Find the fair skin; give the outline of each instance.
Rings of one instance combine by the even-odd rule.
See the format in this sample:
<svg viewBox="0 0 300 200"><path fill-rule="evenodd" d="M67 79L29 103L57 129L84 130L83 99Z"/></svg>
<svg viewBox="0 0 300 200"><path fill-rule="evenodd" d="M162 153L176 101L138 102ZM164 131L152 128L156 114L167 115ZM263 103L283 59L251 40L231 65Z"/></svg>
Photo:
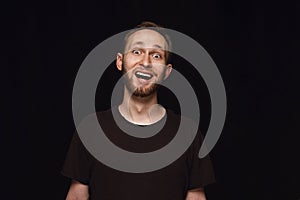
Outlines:
<svg viewBox="0 0 300 200"><path fill-rule="evenodd" d="M85 185L81 183L76 181L72 181L72 183L69 190L67 195L66 200L88 200L89 196L88 189L88 185Z"/></svg>
<svg viewBox="0 0 300 200"><path fill-rule="evenodd" d="M146 93L154 84L166 79L169 75L172 68L171 64L165 65L165 54L164 49L166 45L163 36L152 30L140 30L131 35L128 39L128 44L126 45L125 54L117 54L117 67L119 71L125 70L127 78L130 83L132 92L138 88L141 91ZM127 120L137 124L145 125L154 123L162 118L165 114L165 110L162 106L158 105L156 91L148 95L143 97L132 95L129 87L124 87L124 92L123 101L119 108L120 112ZM150 77L146 79L142 76L138 76L137 73L141 73Z"/></svg>
<svg viewBox="0 0 300 200"><path fill-rule="evenodd" d="M125 75L127 79L128 83L124 88L124 93L123 100L119 108L121 115L127 120L135 124L146 125L152 124L160 120L164 116L166 112L164 108L158 104L156 89L152 90L154 83L158 83L166 79L170 75L172 68L171 64L166 64L166 57L164 49L167 49L167 45L163 36L153 30L143 29L132 34L128 39L124 54L119 53L117 56L116 65L118 70L127 72ZM69 190L66 200L84 200L88 199L88 186L75 181L73 181ZM203 188L196 188L198 189L189 190L186 196L186 200L206 200L205 194ZM137 90L140 91L132 95L132 93Z"/></svg>

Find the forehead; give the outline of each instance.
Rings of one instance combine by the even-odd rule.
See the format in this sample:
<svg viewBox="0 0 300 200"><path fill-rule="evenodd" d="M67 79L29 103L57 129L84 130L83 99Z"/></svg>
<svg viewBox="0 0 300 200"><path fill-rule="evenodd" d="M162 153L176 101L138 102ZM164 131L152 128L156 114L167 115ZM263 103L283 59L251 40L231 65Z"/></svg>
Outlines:
<svg viewBox="0 0 300 200"><path fill-rule="evenodd" d="M128 41L127 39L126 49L130 48L136 45L142 46L145 48L155 48L160 47L163 49L167 48L166 47L166 41L164 37L159 33L153 30L145 29L143 29L135 32L129 36Z"/></svg>

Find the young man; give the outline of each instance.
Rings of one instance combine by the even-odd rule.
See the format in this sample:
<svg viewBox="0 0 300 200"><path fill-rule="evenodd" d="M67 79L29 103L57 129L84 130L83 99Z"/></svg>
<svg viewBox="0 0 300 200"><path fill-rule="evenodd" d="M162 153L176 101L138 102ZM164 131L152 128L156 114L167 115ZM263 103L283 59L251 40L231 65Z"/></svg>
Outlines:
<svg viewBox="0 0 300 200"><path fill-rule="evenodd" d="M171 43L168 36L157 30L158 26L151 22L144 22L138 26L136 30L130 32L125 39L124 53L117 53L116 65L117 69L123 72L125 81L123 101L118 107L102 112L98 112L99 121L102 128L109 139L118 146L126 150L133 152L150 152L159 149L171 141L176 132L181 118L171 111L166 109L158 104L157 95L157 90L158 84L168 78L172 70L172 65L167 63ZM86 149L81 142L77 134L74 135L62 172L66 176L73 179L66 200L82 200L86 199L109 200L130 200L136 199L151 200L205 200L204 186L210 183L214 182L214 176L209 157L199 159L198 154L201 144L199 133L196 137L192 144L184 154L170 165L156 171L144 173L129 173L116 170L106 166L92 156ZM120 120L121 120L133 129L136 128L138 130L137 134L143 134L142 129L148 127L157 125L166 122L161 131L154 136L147 138L138 138L127 135L116 125L112 117L112 109L116 109L115 110Z"/></svg>

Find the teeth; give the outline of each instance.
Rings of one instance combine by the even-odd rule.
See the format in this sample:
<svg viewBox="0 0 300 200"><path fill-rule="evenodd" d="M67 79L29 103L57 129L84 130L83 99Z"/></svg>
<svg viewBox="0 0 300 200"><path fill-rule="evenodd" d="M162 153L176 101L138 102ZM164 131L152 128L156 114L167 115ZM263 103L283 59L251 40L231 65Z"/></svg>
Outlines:
<svg viewBox="0 0 300 200"><path fill-rule="evenodd" d="M137 75L149 77L150 79L151 75L150 74L146 74L141 72L137 72Z"/></svg>
<svg viewBox="0 0 300 200"><path fill-rule="evenodd" d="M146 80L150 80L151 79L153 75L152 74L144 73L139 71L134 74L139 78L141 78Z"/></svg>

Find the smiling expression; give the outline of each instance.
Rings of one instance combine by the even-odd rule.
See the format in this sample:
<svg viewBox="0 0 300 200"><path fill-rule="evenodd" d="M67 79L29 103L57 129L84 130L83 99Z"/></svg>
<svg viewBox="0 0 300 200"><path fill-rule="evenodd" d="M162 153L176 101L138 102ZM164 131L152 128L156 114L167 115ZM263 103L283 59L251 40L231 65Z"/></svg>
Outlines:
<svg viewBox="0 0 300 200"><path fill-rule="evenodd" d="M155 92L157 88L159 83L164 80L169 76L172 67L171 64L166 65L166 52L167 46L165 38L159 33L153 30L147 29L142 29L131 34L128 38L127 43L125 46L125 53L121 54L119 53L117 57L117 68L125 73L125 85L128 90L136 96L143 97L149 96Z"/></svg>

